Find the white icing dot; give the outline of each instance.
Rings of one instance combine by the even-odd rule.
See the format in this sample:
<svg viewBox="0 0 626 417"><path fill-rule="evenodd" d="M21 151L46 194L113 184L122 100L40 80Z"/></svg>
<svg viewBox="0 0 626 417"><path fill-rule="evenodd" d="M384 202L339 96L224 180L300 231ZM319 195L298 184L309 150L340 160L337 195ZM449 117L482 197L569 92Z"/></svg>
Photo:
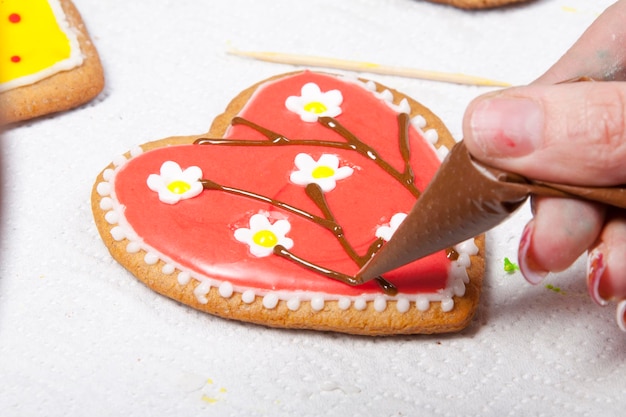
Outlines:
<svg viewBox="0 0 626 417"><path fill-rule="evenodd" d="M437 143L439 137L438 132L434 129L429 129L424 132L424 136L427 141L434 145L435 144Z"/></svg>
<svg viewBox="0 0 626 417"><path fill-rule="evenodd" d="M469 282L469 278L465 267L461 265L457 265L453 264L448 275L456 282L466 283Z"/></svg>
<svg viewBox="0 0 626 417"><path fill-rule="evenodd" d="M123 155L119 155L113 160L113 164L118 167L121 165L125 164L127 162L127 158Z"/></svg>
<svg viewBox="0 0 626 417"><path fill-rule="evenodd" d="M255 293L251 290L247 290L243 292L241 297L243 302L247 304L253 303L256 297Z"/></svg>
<svg viewBox="0 0 626 417"><path fill-rule="evenodd" d="M401 113L405 113L410 114L411 110L410 106L407 100L408 99L402 99L398 106L397 107L398 112Z"/></svg>
<svg viewBox="0 0 626 417"><path fill-rule="evenodd" d="M457 252L469 255L477 255L479 251L478 247L475 243L474 239L469 239L456 245L455 248Z"/></svg>
<svg viewBox="0 0 626 417"><path fill-rule="evenodd" d="M115 241L120 241L124 239L126 235L124 230L123 228L119 226L114 226L110 231L111 235Z"/></svg>
<svg viewBox="0 0 626 417"><path fill-rule="evenodd" d="M105 197L103 198L102 198L99 204L99 206L103 211L110 210L113 208L113 200L109 197Z"/></svg>
<svg viewBox="0 0 626 417"><path fill-rule="evenodd" d="M465 294L465 292L466 288L464 283L463 280L455 280L452 286L452 290L454 294L455 295L461 297Z"/></svg>
<svg viewBox="0 0 626 417"><path fill-rule="evenodd" d="M380 93L378 94L381 99L388 101L392 101L393 99L393 95L387 88Z"/></svg>
<svg viewBox="0 0 626 417"><path fill-rule="evenodd" d="M468 254L466 253L460 253L458 258L456 261L457 264L462 267L466 268L470 266L471 264L471 260Z"/></svg>
<svg viewBox="0 0 626 417"><path fill-rule="evenodd" d="M133 158L134 157L141 155L143 153L143 149L139 146L136 146L130 150L130 154Z"/></svg>
<svg viewBox="0 0 626 417"><path fill-rule="evenodd" d="M101 182L97 185L96 189L97 193L101 196L105 196L109 195L111 191L111 187L109 183L107 182Z"/></svg>
<svg viewBox="0 0 626 417"><path fill-rule="evenodd" d="M165 264L162 268L162 273L168 275L169 275L175 272L175 266L171 264Z"/></svg>
<svg viewBox="0 0 626 417"><path fill-rule="evenodd" d="M338 300L338 307L342 310L346 310L350 307L351 303L350 299L346 297L343 297Z"/></svg>
<svg viewBox="0 0 626 417"><path fill-rule="evenodd" d="M297 297L293 297L287 301L287 306L289 310L294 311L298 310L300 306L300 299Z"/></svg>
<svg viewBox="0 0 626 417"><path fill-rule="evenodd" d="M436 151L438 158L442 161L446 158L449 152L448 148L447 148L444 146L440 146Z"/></svg>
<svg viewBox="0 0 626 417"><path fill-rule="evenodd" d="M126 249L127 253L135 253L139 252L141 248L139 243L134 241L132 241L127 244Z"/></svg>
<svg viewBox="0 0 626 417"><path fill-rule="evenodd" d="M354 301L354 308L360 311L365 309L367 307L367 303L366 300L362 298L359 298Z"/></svg>
<svg viewBox="0 0 626 417"><path fill-rule="evenodd" d="M427 297L422 296L418 296L416 300L416 306L419 311L425 311L429 309L430 303Z"/></svg>
<svg viewBox="0 0 626 417"><path fill-rule="evenodd" d="M208 303L208 300L206 296L208 293L210 289L210 284L208 281L204 281L199 284L194 290L194 294L199 302L202 304L204 304Z"/></svg>
<svg viewBox="0 0 626 417"><path fill-rule="evenodd" d="M372 91L376 91L376 86L375 82L374 82L370 80L365 83L365 87L369 90Z"/></svg>
<svg viewBox="0 0 626 417"><path fill-rule="evenodd" d="M379 312L383 312L386 308L387 307L387 303L385 298L381 296L379 296L375 298L374 303L374 309Z"/></svg>
<svg viewBox="0 0 626 417"><path fill-rule="evenodd" d="M178 275L177 279L179 284L181 285L185 285L189 283L191 279L191 275L187 272L185 272L181 271Z"/></svg>
<svg viewBox="0 0 626 417"><path fill-rule="evenodd" d="M134 241L141 242L141 241L138 236L132 229L125 227L124 228L125 238L129 240L130 241Z"/></svg>
<svg viewBox="0 0 626 417"><path fill-rule="evenodd" d="M114 211L109 211L104 216L106 221L110 224L117 224L119 220L119 218L118 213L117 213Z"/></svg>
<svg viewBox="0 0 626 417"><path fill-rule="evenodd" d="M404 298L401 298L397 300L396 307L399 313L404 313L408 312L410 307L410 303L408 299Z"/></svg>
<svg viewBox="0 0 626 417"><path fill-rule="evenodd" d="M104 180L109 181L113 178L114 170L110 168L108 168L104 170L102 174Z"/></svg>
<svg viewBox="0 0 626 417"><path fill-rule="evenodd" d="M277 306L278 302L278 297L274 294L268 294L263 297L263 306L268 309L273 309Z"/></svg>
<svg viewBox="0 0 626 417"><path fill-rule="evenodd" d="M448 297L445 297L441 302L441 310L444 312L448 312L452 310L454 306L454 302L452 298Z"/></svg>
<svg viewBox="0 0 626 417"><path fill-rule="evenodd" d="M321 311L324 307L325 302L323 297L322 297L317 296L312 298L310 302L311 304L311 308L315 311Z"/></svg>
<svg viewBox="0 0 626 417"><path fill-rule="evenodd" d="M411 124L416 127L420 129L424 128L425 127L427 123L425 118L419 114L411 119Z"/></svg>
<svg viewBox="0 0 626 417"><path fill-rule="evenodd" d="M230 298L232 296L233 292L233 287L231 283L226 281L225 281L220 284L219 289L219 293L222 297L226 298Z"/></svg>
<svg viewBox="0 0 626 417"><path fill-rule="evenodd" d="M157 263L159 259L158 255L154 253L148 252L147 252L144 257L144 262L149 265L153 265Z"/></svg>

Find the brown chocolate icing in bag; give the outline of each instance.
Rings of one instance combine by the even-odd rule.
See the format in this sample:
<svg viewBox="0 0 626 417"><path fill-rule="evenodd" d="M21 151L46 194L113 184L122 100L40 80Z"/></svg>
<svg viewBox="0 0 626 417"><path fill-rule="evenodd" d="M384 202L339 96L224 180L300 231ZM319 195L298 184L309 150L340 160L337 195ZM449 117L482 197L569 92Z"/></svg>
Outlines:
<svg viewBox="0 0 626 417"><path fill-rule="evenodd" d="M440 250L446 249L458 243L481 234L496 226L509 216L532 194L546 196L584 199L622 208L626 208L626 187L584 187L531 181L519 175L482 165L472 159L462 141L452 149L427 188L418 199L415 205L389 241L365 265L357 275L357 280L368 281L380 275Z"/></svg>

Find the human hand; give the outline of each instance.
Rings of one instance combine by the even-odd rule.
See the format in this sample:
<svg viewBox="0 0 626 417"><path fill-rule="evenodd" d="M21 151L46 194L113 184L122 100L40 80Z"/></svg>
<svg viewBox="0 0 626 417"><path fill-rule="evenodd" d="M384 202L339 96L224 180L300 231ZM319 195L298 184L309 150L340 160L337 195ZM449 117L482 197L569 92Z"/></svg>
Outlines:
<svg viewBox="0 0 626 417"><path fill-rule="evenodd" d="M478 97L467 108L463 124L464 141L473 157L490 165L518 173L533 179L584 186L608 186L626 184L626 0L620 0L606 10L589 28L564 56L542 76L528 86L512 88ZM539 283L548 273L564 270L588 250L587 282L591 298L602 306L617 300L617 323L626 332L626 212L579 200L552 198L532 198L533 217L522 233L518 258L521 271L530 283ZM592 78L600 82L566 82L583 76Z"/></svg>

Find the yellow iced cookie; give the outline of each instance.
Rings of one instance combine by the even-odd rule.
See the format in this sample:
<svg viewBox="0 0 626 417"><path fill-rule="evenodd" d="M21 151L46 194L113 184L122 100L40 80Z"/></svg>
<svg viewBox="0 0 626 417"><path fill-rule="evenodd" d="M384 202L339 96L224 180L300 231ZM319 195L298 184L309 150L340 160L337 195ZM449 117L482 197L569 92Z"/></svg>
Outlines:
<svg viewBox="0 0 626 417"><path fill-rule="evenodd" d="M78 41L75 33L71 31L64 12L58 0L0 0L0 38L2 42L0 49L0 92L33 83L50 76L58 72L71 69L82 64L82 57Z"/></svg>

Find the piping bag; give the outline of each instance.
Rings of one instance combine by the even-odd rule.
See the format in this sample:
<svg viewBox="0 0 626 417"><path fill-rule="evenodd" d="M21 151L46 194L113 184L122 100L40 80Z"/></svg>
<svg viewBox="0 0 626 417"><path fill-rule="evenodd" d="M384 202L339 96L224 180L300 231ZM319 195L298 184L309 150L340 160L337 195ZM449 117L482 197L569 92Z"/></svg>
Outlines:
<svg viewBox="0 0 626 417"><path fill-rule="evenodd" d="M626 185L611 187L586 187L535 181L519 175L484 165L473 159L462 141L454 146L423 193L391 238L361 269L356 276L357 280L365 282L404 265L484 233L502 222L521 206L530 195L573 198L586 200L620 208L626 208Z"/></svg>

